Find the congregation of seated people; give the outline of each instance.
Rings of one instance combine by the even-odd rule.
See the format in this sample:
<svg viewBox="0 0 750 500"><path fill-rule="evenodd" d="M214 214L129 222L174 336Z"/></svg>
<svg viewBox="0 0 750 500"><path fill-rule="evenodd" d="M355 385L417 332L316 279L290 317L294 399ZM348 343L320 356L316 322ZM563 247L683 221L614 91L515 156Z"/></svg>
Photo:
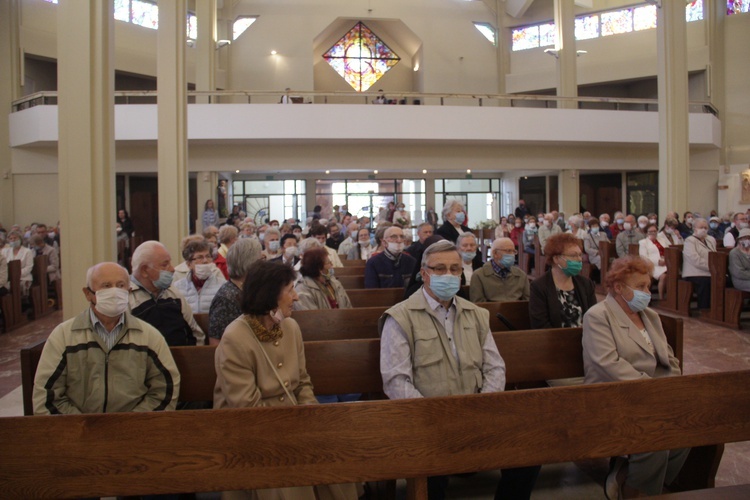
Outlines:
<svg viewBox="0 0 750 500"><path fill-rule="evenodd" d="M292 311L352 309L348 291L335 274L347 259L361 261L364 289L403 288L405 299L387 310L381 321L381 368L385 393L392 399L505 390L505 365L491 335L487 315L480 303L527 301L531 329L583 327L586 383L630 379L639 369L644 377L672 376L681 372L654 312L647 308L652 284L663 295L666 247L684 244L682 278L693 282L702 309L710 283L707 257L720 240L729 249L729 270L735 287L750 291L750 230L744 213L706 219L695 213L668 213L660 225L656 214L573 214L568 218L556 211L533 214L525 203L496 223L491 241L469 229L466 206L452 199L443 206L441 226L427 211L423 217L402 203L391 203L374 218L352 216L345 207L335 207L327 220L319 206L302 225L295 219L257 223L236 205L226 220L204 213L204 231L182 240L181 262L174 266L169 250L159 241L145 241L130 251L130 272L118 263L101 262L80 277L89 308L54 329L44 349L34 382L35 414L174 410L181 380L168 346L216 345L214 408L293 405L357 400L359 394L317 398L305 365L302 334ZM0 232L0 271L7 271L7 261L22 260L21 287L27 290L34 255L47 255L49 280L59 279L59 233L36 227L23 233L16 227ZM669 478L679 469L669 453L683 460L684 449L632 458L630 476L620 473L627 459L613 461L611 474L624 476L619 487L642 493L656 491L662 484L640 482L634 475L640 468L666 470ZM639 357L617 344L626 367L603 364L605 341L620 334L610 329L611 318L636 326L649 352ZM540 467L505 470L495 498L529 498ZM607 278L607 307L597 304L594 281L581 274L585 262L595 271L602 267L599 242L613 242L617 258ZM131 372L103 399L101 386L85 382L90 376L101 380L106 358L110 370ZM81 352L60 369L60 358L82 333L98 358L90 363ZM519 267L519 252L544 256L545 268L534 279ZM426 340L421 324L434 325L454 351L412 352L437 347ZM326 494L340 499L357 497L354 485L329 485ZM430 499L444 497L448 476L429 479ZM449 374L457 362L471 369L471 388ZM421 355L435 358L436 366L413 364ZM207 314L209 329L204 333L194 315ZM120 232L134 230L120 210ZM7 274L0 273L0 294L8 292ZM310 498L319 494L318 487L299 491ZM453 343L453 335L468 335L472 338ZM637 245L641 257L630 255L630 245ZM214 210L210 199L205 211Z"/></svg>

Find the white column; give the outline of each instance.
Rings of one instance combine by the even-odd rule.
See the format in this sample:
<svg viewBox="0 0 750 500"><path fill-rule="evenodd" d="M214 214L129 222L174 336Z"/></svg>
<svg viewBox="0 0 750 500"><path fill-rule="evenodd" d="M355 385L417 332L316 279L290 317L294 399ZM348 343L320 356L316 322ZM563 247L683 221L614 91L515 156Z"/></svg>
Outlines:
<svg viewBox="0 0 750 500"><path fill-rule="evenodd" d="M578 96L577 87L577 57L575 35L575 25L574 0L554 0L554 19L557 38L556 46L557 54L557 96L574 97ZM558 108L577 109L577 104L573 102L558 102Z"/></svg>
<svg viewBox="0 0 750 500"><path fill-rule="evenodd" d="M212 91L216 89L215 82L216 27L217 13L217 9L216 0L201 0L196 3L197 29L197 36L196 73L195 78L196 90L201 91ZM197 103L209 103L209 97L199 97L195 99Z"/></svg>
<svg viewBox="0 0 750 500"><path fill-rule="evenodd" d="M689 182L688 91L687 56L685 6L683 2L663 1L658 9L657 42L658 66L657 72L659 117L659 214L665 214L670 211L681 213L688 210Z"/></svg>
<svg viewBox="0 0 750 500"><path fill-rule="evenodd" d="M565 213L566 219L571 215L580 211L579 178L579 170L560 170L558 186L559 198L559 210Z"/></svg>
<svg viewBox="0 0 750 500"><path fill-rule="evenodd" d="M112 2L61 2L58 6L58 119L59 139L58 143L60 218L63 246L61 250L64 317L71 318L86 307L87 303L81 289L86 283L86 270L96 263L116 260L115 229L114 109L114 27Z"/></svg>
<svg viewBox="0 0 750 500"><path fill-rule="evenodd" d="M9 112L12 102L20 97L21 76L21 51L19 41L19 0L10 0L0 3L0 75L4 75L0 80L0 108ZM0 121L0 218L7 230L15 221L13 183L11 152L9 141L9 121L6 115Z"/></svg>
<svg viewBox="0 0 750 500"><path fill-rule="evenodd" d="M159 12L159 22L157 56L158 63L157 76L158 104L158 189L159 211L159 240L166 246L175 262L180 260L180 242L188 233L188 187L187 164L187 82L185 65L187 0L162 0L158 2Z"/></svg>

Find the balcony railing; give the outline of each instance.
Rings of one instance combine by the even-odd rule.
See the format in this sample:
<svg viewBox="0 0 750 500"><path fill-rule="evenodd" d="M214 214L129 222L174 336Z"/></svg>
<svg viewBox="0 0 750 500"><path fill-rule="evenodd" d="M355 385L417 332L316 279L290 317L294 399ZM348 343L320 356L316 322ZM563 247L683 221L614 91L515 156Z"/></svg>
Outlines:
<svg viewBox="0 0 750 500"><path fill-rule="evenodd" d="M546 95L496 94L460 94L438 93L390 92L384 96L386 104L403 105L416 105L514 107L557 108L559 103L574 103L577 109L596 109L622 111L658 111L658 99L645 99L602 97L563 97ZM380 96L374 93L364 94L355 92L277 91L220 91L188 91L188 103L242 103L255 104L281 103L283 96L291 104L372 104ZM12 102L12 113L40 105L58 105L58 94L55 90L34 93ZM115 104L157 104L157 91L114 91ZM709 101L689 101L689 112L698 113L709 113L718 116L717 109Z"/></svg>

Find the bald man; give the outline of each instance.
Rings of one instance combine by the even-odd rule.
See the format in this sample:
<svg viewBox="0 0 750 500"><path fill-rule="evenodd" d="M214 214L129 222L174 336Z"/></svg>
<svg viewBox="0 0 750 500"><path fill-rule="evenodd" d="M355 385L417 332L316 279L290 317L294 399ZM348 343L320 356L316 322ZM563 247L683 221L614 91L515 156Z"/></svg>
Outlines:
<svg viewBox="0 0 750 500"><path fill-rule="evenodd" d="M35 377L33 397L35 414L68 414L171 410L175 408L179 391L180 376L164 338L155 328L128 313L128 302L130 281L126 270L117 264L106 262L90 268L87 273L87 282L83 292L90 306L78 316L57 326L50 335L44 347Z"/></svg>
<svg viewBox="0 0 750 500"><path fill-rule="evenodd" d="M384 233L383 241L385 245L385 250L367 260L365 270L365 288L406 288L409 284L416 265L416 260L404 252L404 240L402 228L395 226L390 226Z"/></svg>

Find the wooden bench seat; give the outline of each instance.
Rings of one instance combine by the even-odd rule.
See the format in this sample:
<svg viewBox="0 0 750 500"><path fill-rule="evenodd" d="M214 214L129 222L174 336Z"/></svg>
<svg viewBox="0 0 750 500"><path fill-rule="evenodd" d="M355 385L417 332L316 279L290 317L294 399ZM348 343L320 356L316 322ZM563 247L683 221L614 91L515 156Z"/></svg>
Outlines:
<svg viewBox="0 0 750 500"><path fill-rule="evenodd" d="M728 252L717 251L709 253L709 267L711 274L711 306L706 317L710 322L736 329L741 329L740 319L745 301L750 299L750 293L734 288L728 287Z"/></svg>
<svg viewBox="0 0 750 500"><path fill-rule="evenodd" d="M365 280L364 273L360 275L352 276L338 276L336 277L338 280L347 291L347 292L351 289L365 289Z"/></svg>
<svg viewBox="0 0 750 500"><path fill-rule="evenodd" d="M289 408L252 408L246 409L4 418L0 427L0 482L7 498L58 498L178 493L188 491L214 491L407 478L409 499L426 499L426 477L614 456L647 450L694 447L717 441L736 442L750 439L750 371L743 371L539 390L511 391L493 394L332 405L312 405ZM466 425L475 422L491 422L491 425Z"/></svg>
<svg viewBox="0 0 750 500"><path fill-rule="evenodd" d="M343 267L337 267L333 268L334 275L338 278L345 276L360 276L364 277L365 270L364 266L347 266Z"/></svg>
<svg viewBox="0 0 750 500"><path fill-rule="evenodd" d="M666 293L665 300L660 303L659 307L673 311L685 316L690 316L690 304L693 294L693 284L688 281L680 279L682 269L683 249L683 245L675 245L665 248L664 256L667 269L666 288Z"/></svg>
<svg viewBox="0 0 750 500"><path fill-rule="evenodd" d="M7 263L8 267L9 294L2 298L1 304L3 313L5 331L7 332L24 325L28 322L28 318L23 311L22 302L21 283L20 279L22 270L21 261L16 260Z"/></svg>

